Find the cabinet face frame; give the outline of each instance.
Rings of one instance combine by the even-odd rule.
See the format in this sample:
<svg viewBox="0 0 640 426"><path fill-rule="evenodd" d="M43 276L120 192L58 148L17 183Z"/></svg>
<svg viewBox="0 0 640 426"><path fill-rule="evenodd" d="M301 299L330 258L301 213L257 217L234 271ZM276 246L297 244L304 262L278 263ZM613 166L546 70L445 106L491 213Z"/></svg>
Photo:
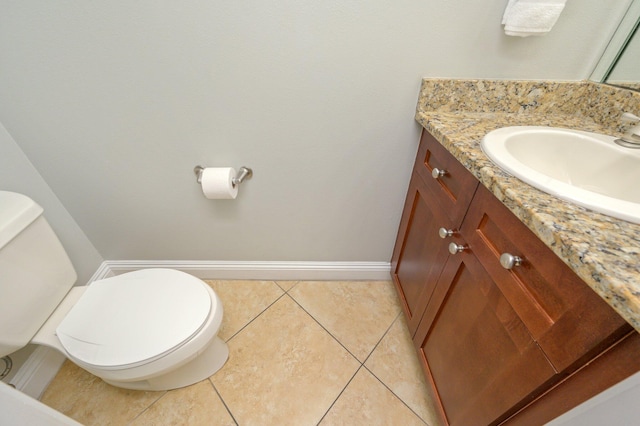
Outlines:
<svg viewBox="0 0 640 426"><path fill-rule="evenodd" d="M391 274L400 297L407 320L410 333L413 337L440 273L448 255L447 246L439 244L438 229L443 228L458 232L471 199L479 183L471 173L452 157L450 153L426 131L423 131L405 204L391 263ZM443 176L435 179L431 173L435 167L445 171ZM423 241L411 233L416 229L424 230ZM435 252L429 253L424 250L429 247L439 247ZM424 268L418 264L421 258L424 263Z"/></svg>

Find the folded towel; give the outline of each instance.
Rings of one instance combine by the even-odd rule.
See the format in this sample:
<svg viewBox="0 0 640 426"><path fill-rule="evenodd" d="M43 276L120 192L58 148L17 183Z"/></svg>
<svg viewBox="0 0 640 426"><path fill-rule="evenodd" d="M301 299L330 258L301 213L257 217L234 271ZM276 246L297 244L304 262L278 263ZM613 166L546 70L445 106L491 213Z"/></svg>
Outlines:
<svg viewBox="0 0 640 426"><path fill-rule="evenodd" d="M523 37L532 36L540 36L549 32L557 21L565 5L566 0L509 0L504 13L502 21L506 35Z"/></svg>

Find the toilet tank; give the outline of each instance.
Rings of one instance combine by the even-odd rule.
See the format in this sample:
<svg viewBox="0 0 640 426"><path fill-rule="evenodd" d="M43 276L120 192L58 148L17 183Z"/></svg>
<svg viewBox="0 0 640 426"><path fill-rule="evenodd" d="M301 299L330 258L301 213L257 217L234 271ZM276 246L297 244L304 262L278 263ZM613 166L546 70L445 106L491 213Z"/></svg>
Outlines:
<svg viewBox="0 0 640 426"><path fill-rule="evenodd" d="M0 190L0 357L25 347L75 283L77 275L62 245L43 216L43 209L32 200L24 195Z"/></svg>

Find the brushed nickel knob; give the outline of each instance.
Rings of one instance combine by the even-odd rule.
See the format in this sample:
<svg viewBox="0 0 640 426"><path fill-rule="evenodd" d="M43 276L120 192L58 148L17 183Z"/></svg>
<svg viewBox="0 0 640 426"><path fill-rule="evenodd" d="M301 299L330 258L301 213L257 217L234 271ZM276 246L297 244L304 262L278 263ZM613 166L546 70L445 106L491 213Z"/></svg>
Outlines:
<svg viewBox="0 0 640 426"><path fill-rule="evenodd" d="M442 177L447 174L447 171L445 170L440 169L436 168L433 168L431 174L434 179L438 179L438 178Z"/></svg>
<svg viewBox="0 0 640 426"><path fill-rule="evenodd" d="M448 237L450 237L456 232L453 230L449 230L443 227L441 229L440 227L438 233L440 238L444 239Z"/></svg>
<svg viewBox="0 0 640 426"><path fill-rule="evenodd" d="M461 252L467 249L468 247L464 245L459 245L453 242L449 244L448 249L451 254L456 254Z"/></svg>
<svg viewBox="0 0 640 426"><path fill-rule="evenodd" d="M522 264L523 259L519 256L515 256L509 253L503 253L500 257L500 263L503 268L507 269L511 269Z"/></svg>

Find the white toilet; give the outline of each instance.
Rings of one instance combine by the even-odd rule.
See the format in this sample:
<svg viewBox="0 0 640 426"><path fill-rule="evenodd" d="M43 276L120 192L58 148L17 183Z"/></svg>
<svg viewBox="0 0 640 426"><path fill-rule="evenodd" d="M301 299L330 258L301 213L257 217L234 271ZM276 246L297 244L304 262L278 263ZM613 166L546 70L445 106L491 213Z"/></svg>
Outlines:
<svg viewBox="0 0 640 426"><path fill-rule="evenodd" d="M143 390L168 390L190 385L211 376L224 365L228 357L228 347L217 335L222 320L223 310L220 300L208 285L196 277L172 269L150 269L140 270L93 282L90 286L73 287L77 275L63 247L42 215L43 209L28 197L12 192L0 191L0 357L7 355L31 343L47 345L60 351L76 364L114 386Z"/></svg>

